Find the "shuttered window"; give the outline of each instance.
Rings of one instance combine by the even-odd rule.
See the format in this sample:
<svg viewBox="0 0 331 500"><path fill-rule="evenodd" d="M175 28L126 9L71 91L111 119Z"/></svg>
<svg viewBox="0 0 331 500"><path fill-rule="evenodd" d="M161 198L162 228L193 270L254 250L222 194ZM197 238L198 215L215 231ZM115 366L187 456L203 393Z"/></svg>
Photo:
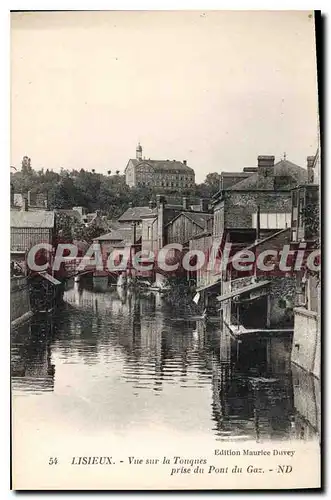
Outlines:
<svg viewBox="0 0 331 500"><path fill-rule="evenodd" d="M291 213L260 213L260 229L285 229L286 227L290 227L291 223ZM252 217L252 227L256 229L257 223L257 214L253 212Z"/></svg>

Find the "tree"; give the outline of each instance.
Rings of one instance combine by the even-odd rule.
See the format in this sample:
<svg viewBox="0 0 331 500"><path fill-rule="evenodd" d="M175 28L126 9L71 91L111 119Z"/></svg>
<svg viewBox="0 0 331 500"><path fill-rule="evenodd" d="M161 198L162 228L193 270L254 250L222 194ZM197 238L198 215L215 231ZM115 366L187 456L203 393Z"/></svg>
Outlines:
<svg viewBox="0 0 331 500"><path fill-rule="evenodd" d="M48 194L49 205L51 209L57 208L62 209L70 209L74 206L79 206L79 202L80 200L77 194L77 190L72 178L69 176L65 176L58 182L49 189Z"/></svg>
<svg viewBox="0 0 331 500"><path fill-rule="evenodd" d="M207 174L205 181L205 185L206 184L212 188L216 193L219 189L221 176L216 172L211 173Z"/></svg>
<svg viewBox="0 0 331 500"><path fill-rule="evenodd" d="M28 156L24 156L21 163L22 167L21 171L11 172L11 180L13 184L15 193L22 193L26 194L30 190L34 189L38 184L37 177L37 173L32 169L31 164L31 160Z"/></svg>
<svg viewBox="0 0 331 500"><path fill-rule="evenodd" d="M73 238L73 232L72 230L75 222L74 218L64 213L56 213L55 218L55 225L56 229L57 241L58 243L63 242L67 242L71 243Z"/></svg>
<svg viewBox="0 0 331 500"><path fill-rule="evenodd" d="M98 225L92 224L86 226L85 224L77 224L72 227L72 235L73 239L86 242L89 244L91 244L95 238L96 238L105 232L103 228L99 227Z"/></svg>
<svg viewBox="0 0 331 500"><path fill-rule="evenodd" d="M306 237L311 240L314 240L316 248L319 248L320 240L320 221L319 206L317 202L310 202L305 205L300 212L301 217L305 227Z"/></svg>
<svg viewBox="0 0 331 500"><path fill-rule="evenodd" d="M32 173L31 160L28 156L24 156L21 163L22 167L22 172L23 174Z"/></svg>
<svg viewBox="0 0 331 500"><path fill-rule="evenodd" d="M16 193L26 194L29 190L33 192L48 194L49 208L53 209L57 208L70 209L75 206L81 206L86 208L89 213L100 209L102 214L112 218L117 218L128 208L131 201L134 206L148 205L150 199L155 199L155 195L159 193L159 188L152 188L148 186L139 186L131 188L126 184L125 175L118 170L113 171L115 175L111 175L112 171L108 170L105 175L96 173L95 169L89 171L82 169L69 170L62 168L60 172L54 172L46 166L38 171L32 169L30 158L26 156L22 165L23 170L15 171L11 170L10 179ZM209 198L219 190L218 181L219 173L208 174L204 183L183 189L179 193L174 187L174 195L179 196L185 196L199 198ZM166 195L172 195L168 191Z"/></svg>

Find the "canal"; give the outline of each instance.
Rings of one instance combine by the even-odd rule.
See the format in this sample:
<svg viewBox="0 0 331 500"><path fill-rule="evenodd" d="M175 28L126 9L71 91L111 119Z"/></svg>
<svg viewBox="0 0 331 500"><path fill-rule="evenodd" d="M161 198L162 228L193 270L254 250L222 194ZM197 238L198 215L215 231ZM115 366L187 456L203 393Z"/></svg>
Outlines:
<svg viewBox="0 0 331 500"><path fill-rule="evenodd" d="M184 310L169 305L157 294L139 294L114 288L99 293L90 285L76 283L64 293L65 302L61 310L52 317L40 316L12 332L11 347L11 367L14 416L32 436L44 436L60 427L63 436L78 435L136 436L151 429L160 429L168 435L198 434L219 441L308 440L319 436L319 408L320 388L317 380L290 364L291 338L246 339L240 345L222 330L218 322L208 324Z"/></svg>

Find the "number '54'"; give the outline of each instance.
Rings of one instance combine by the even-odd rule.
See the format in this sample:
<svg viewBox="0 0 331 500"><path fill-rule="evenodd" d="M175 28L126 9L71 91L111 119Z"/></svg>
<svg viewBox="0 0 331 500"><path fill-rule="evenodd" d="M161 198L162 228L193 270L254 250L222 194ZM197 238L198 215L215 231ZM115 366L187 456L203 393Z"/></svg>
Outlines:
<svg viewBox="0 0 331 500"><path fill-rule="evenodd" d="M56 465L58 463L58 459L55 457L50 457L49 460L49 465Z"/></svg>

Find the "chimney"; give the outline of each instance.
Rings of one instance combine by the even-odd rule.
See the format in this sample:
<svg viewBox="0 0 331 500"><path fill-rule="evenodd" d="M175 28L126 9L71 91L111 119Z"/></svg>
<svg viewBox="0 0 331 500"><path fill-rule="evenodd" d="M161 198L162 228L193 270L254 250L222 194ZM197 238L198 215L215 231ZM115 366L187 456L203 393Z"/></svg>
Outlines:
<svg viewBox="0 0 331 500"><path fill-rule="evenodd" d="M188 201L187 197L183 197L182 200L183 211L184 210L188 210Z"/></svg>
<svg viewBox="0 0 331 500"><path fill-rule="evenodd" d="M148 206L149 204L149 208L152 209L154 208L154 204L153 200L150 200Z"/></svg>
<svg viewBox="0 0 331 500"><path fill-rule="evenodd" d="M276 157L264 155L262 156L258 156L257 179L257 188L264 190L274 190L275 188L274 162L275 158Z"/></svg>
<svg viewBox="0 0 331 500"><path fill-rule="evenodd" d="M183 160L183 163L186 167L187 163L187 160Z"/></svg>
<svg viewBox="0 0 331 500"><path fill-rule="evenodd" d="M308 179L308 183L313 183L314 181L314 170L315 156L308 156L307 159L307 165Z"/></svg>
<svg viewBox="0 0 331 500"><path fill-rule="evenodd" d="M164 201L165 201L163 196L159 194L157 194L156 197L156 202L157 208L160 208L161 205L164 205Z"/></svg>
<svg viewBox="0 0 331 500"><path fill-rule="evenodd" d="M133 207L133 203L131 202L129 202L129 208L132 208Z"/></svg>
<svg viewBox="0 0 331 500"><path fill-rule="evenodd" d="M257 167L244 167L243 170L244 173L256 173L257 171Z"/></svg>
<svg viewBox="0 0 331 500"><path fill-rule="evenodd" d="M31 206L32 204L31 195L31 191L29 190L27 194L27 200L28 206Z"/></svg>
<svg viewBox="0 0 331 500"><path fill-rule="evenodd" d="M200 201L200 212L208 212L208 207L209 203L207 199L201 198Z"/></svg>
<svg viewBox="0 0 331 500"><path fill-rule="evenodd" d="M263 156L258 156L258 172L259 176L264 177L274 177L274 164L275 158L274 156L262 155Z"/></svg>
<svg viewBox="0 0 331 500"><path fill-rule="evenodd" d="M21 211L27 212L28 210L28 199L25 197L23 197L23 201L21 209Z"/></svg>

